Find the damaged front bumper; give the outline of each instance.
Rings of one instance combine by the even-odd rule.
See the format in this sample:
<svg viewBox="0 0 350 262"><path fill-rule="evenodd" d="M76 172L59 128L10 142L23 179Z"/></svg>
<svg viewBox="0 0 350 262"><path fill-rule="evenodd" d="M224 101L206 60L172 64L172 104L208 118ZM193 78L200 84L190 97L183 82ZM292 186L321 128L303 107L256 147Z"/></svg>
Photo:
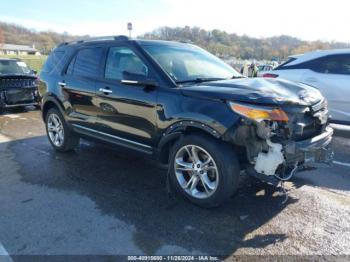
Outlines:
<svg viewBox="0 0 350 262"><path fill-rule="evenodd" d="M329 145L331 142L334 131L331 127L326 127L323 133L317 136L310 139L297 142L289 143L285 146L286 162L289 163L293 162L296 163L301 164L305 166L310 165L317 163L332 164L334 154L332 150Z"/></svg>
<svg viewBox="0 0 350 262"><path fill-rule="evenodd" d="M10 108L24 106L34 106L39 105L39 95L36 85L35 87L27 88L16 88L0 89L0 107L5 108Z"/></svg>
<svg viewBox="0 0 350 262"><path fill-rule="evenodd" d="M260 165L264 165L263 167L259 166L259 155L255 164L247 168L247 173L256 177L263 181L277 186L279 182L289 180L297 171L306 170L318 167L321 165L332 165L334 153L330 146L333 134L333 129L329 126L320 134L310 139L294 142L286 143L279 152L283 158L283 159L274 170L272 173L266 173L264 168L270 166L270 168L275 155L279 153L274 152L261 153L268 156L263 159L264 162L260 162Z"/></svg>

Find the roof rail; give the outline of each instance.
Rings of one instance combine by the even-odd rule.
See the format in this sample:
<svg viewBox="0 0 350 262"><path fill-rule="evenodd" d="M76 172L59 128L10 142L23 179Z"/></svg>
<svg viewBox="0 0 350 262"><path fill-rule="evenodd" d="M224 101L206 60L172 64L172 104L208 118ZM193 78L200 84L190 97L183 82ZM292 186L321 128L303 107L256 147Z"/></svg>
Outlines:
<svg viewBox="0 0 350 262"><path fill-rule="evenodd" d="M104 36L96 37L92 37L85 39L84 39L77 41L78 43L87 42L95 41L108 40L113 40L126 41L130 39L126 36L122 35L118 35L116 36Z"/></svg>
<svg viewBox="0 0 350 262"><path fill-rule="evenodd" d="M115 36L108 36L92 37L85 39L78 40L70 42L65 42L58 44L57 48L58 47L65 45L72 44L88 42L96 41L109 40L126 41L130 39L127 36L123 35L117 35Z"/></svg>

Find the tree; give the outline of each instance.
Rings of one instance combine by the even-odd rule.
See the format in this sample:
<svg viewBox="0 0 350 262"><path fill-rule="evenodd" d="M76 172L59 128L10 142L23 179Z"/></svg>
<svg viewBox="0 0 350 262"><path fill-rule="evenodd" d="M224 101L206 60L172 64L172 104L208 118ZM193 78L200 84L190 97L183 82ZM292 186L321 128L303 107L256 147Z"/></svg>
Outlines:
<svg viewBox="0 0 350 262"><path fill-rule="evenodd" d="M0 27L0 47L4 45L3 44L5 43L4 33L1 24Z"/></svg>
<svg viewBox="0 0 350 262"><path fill-rule="evenodd" d="M207 31L198 27L177 27L173 28L169 27L162 27L144 35L140 38L151 39L169 40L191 42L208 50L208 51L221 57L234 56L238 58L249 59L277 59L282 60L286 59L289 55L301 53L318 49L346 48L349 46L345 43L313 41L314 42L304 41L294 37L284 35L266 38L258 38L250 37L246 35L240 36L216 29L209 31Z"/></svg>
<svg viewBox="0 0 350 262"><path fill-rule="evenodd" d="M301 53L318 49L347 48L350 46L346 43L314 41L313 42L303 41L294 37L284 35L266 38L256 38L245 35L241 36L234 33L228 33L219 29L211 30L207 30L197 27L170 27L164 26L143 35L139 38L152 39L168 40L190 42L203 48L214 54L223 57L233 56L237 58L250 59L277 59L282 60L286 59L289 55ZM40 32L28 29L19 25L0 22L0 44L4 42L14 44L31 45L35 44L36 48L43 54L48 54L58 43L79 40L83 38L87 38L90 36L76 36L67 34L66 32L62 34L50 31L44 31Z"/></svg>

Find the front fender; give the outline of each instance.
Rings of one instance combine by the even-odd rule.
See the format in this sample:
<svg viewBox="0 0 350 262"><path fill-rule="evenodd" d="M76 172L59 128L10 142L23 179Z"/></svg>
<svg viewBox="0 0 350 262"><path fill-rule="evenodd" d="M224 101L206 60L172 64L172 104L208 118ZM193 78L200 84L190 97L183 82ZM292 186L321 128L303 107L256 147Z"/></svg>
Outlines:
<svg viewBox="0 0 350 262"><path fill-rule="evenodd" d="M164 164L167 160L166 156L169 154L170 147L169 146L174 141L187 132L189 128L196 130L201 131L210 135L220 140L221 135L219 131L218 131L206 124L196 121L188 120L179 121L174 123L166 129L161 138L158 144L156 151L157 156Z"/></svg>
<svg viewBox="0 0 350 262"><path fill-rule="evenodd" d="M227 129L223 126L217 124L217 123L212 126L203 121L204 122L200 122L195 120L180 120L176 122L175 122L165 129L160 140L158 144L158 150L161 151L164 146L169 142L173 140L186 133L189 129L201 131L218 139L222 138L222 137L225 133Z"/></svg>
<svg viewBox="0 0 350 262"><path fill-rule="evenodd" d="M207 133L217 138L220 138L223 134L226 129L222 126L215 124L213 124L214 128L206 122L201 122L193 120L182 120L176 122L169 126L163 134L163 136L166 136L175 133L183 133L183 131L185 131L189 128L193 128L198 129Z"/></svg>

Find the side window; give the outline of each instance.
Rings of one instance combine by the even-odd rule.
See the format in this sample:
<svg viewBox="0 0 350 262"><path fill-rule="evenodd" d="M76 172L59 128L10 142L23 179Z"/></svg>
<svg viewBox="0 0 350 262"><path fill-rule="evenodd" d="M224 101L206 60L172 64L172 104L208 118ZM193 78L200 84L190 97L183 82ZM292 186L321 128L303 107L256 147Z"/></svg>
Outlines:
<svg viewBox="0 0 350 262"><path fill-rule="evenodd" d="M67 69L67 74L73 75L75 76L90 77L94 78L98 77L99 73L99 67L102 54L102 48L87 48L79 51L77 55L72 59Z"/></svg>
<svg viewBox="0 0 350 262"><path fill-rule="evenodd" d="M42 69L42 72L50 73L51 72L60 65L60 63L62 60L65 54L65 52L63 51L56 51L52 52L46 61L45 64Z"/></svg>
<svg viewBox="0 0 350 262"><path fill-rule="evenodd" d="M70 63L66 71L66 74L71 75L73 74L74 64L75 64L76 56L74 56L70 62Z"/></svg>
<svg viewBox="0 0 350 262"><path fill-rule="evenodd" d="M317 59L314 60L309 63L309 68L314 71L319 73L328 74L335 74L350 75L350 55L332 55L328 56Z"/></svg>
<svg viewBox="0 0 350 262"><path fill-rule="evenodd" d="M148 76L148 68L142 61L130 48L124 47L113 47L109 49L109 50L106 62L105 73L105 78L107 79L122 80L124 71L141 75Z"/></svg>
<svg viewBox="0 0 350 262"><path fill-rule="evenodd" d="M340 65L337 72L340 74L350 75L350 55L343 55L341 60Z"/></svg>

